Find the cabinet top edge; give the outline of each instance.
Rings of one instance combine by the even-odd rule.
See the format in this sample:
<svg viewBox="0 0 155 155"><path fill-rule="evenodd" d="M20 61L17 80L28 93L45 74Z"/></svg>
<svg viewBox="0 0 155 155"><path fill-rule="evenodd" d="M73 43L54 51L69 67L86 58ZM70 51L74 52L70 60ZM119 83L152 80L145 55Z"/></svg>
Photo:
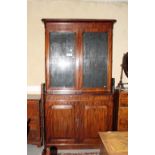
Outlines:
<svg viewBox="0 0 155 155"><path fill-rule="evenodd" d="M45 24L49 22L75 22L73 23L78 22L109 22L114 23L118 20L112 19L60 19L48 18L44 18L40 20Z"/></svg>
<svg viewBox="0 0 155 155"><path fill-rule="evenodd" d="M27 94L27 100L40 100L41 99L41 95L37 94Z"/></svg>
<svg viewBox="0 0 155 155"><path fill-rule="evenodd" d="M122 90L124 89L115 89L115 92L124 93L128 93L128 90L126 89Z"/></svg>

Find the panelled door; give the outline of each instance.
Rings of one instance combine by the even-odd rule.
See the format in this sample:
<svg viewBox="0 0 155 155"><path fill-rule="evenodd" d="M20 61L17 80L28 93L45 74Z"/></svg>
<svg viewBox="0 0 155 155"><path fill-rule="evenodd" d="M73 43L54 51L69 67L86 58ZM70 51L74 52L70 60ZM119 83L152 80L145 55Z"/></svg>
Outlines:
<svg viewBox="0 0 155 155"><path fill-rule="evenodd" d="M77 127L78 129L77 122L77 104L76 102L68 101L54 101L52 102L48 102L46 103L45 112L45 119L46 139L46 143L50 144L51 143L75 143L77 140Z"/></svg>
<svg viewBox="0 0 155 155"><path fill-rule="evenodd" d="M82 101L81 104L81 122L80 139L82 143L95 144L99 142L99 138L98 133L99 132L107 131L112 129L112 105L111 98L110 100L108 96L107 99L98 99L100 100L95 99L91 101Z"/></svg>

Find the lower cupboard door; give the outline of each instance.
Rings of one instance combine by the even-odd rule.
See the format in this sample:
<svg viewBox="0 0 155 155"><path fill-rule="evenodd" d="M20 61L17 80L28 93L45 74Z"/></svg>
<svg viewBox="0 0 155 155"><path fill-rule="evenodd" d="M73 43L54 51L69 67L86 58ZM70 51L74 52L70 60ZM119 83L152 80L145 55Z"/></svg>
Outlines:
<svg viewBox="0 0 155 155"><path fill-rule="evenodd" d="M100 101L102 102L94 103L85 103L83 110L84 110L83 115L83 132L81 131L83 142L84 143L96 144L99 143L99 136L98 132L100 132L107 131L111 129L111 115L112 111L108 109L112 109L107 105L103 103L105 102Z"/></svg>
<svg viewBox="0 0 155 155"><path fill-rule="evenodd" d="M76 134L75 117L75 105L73 104L69 104L61 103L57 104L52 103L52 104L47 105L45 109L45 121L46 139L46 143L49 144L59 144L74 143L76 138Z"/></svg>

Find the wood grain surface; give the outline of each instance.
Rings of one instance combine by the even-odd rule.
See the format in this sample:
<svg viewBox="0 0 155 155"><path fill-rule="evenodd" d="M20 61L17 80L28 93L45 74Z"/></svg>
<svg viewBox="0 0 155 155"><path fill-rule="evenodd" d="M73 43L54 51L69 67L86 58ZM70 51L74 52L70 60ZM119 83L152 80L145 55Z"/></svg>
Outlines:
<svg viewBox="0 0 155 155"><path fill-rule="evenodd" d="M115 131L117 132L100 132L99 134L102 142L101 145L101 155L103 154L104 155L127 155L128 153L128 132L121 132Z"/></svg>

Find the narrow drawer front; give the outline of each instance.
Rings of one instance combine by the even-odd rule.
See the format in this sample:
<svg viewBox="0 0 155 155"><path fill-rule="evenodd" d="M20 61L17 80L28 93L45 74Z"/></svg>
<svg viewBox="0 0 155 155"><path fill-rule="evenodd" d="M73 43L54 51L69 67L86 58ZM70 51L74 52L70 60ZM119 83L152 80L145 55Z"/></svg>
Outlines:
<svg viewBox="0 0 155 155"><path fill-rule="evenodd" d="M124 92L120 93L120 99L119 97L120 106L125 107L129 106L128 105L128 93Z"/></svg>
<svg viewBox="0 0 155 155"><path fill-rule="evenodd" d="M121 98L120 101L120 106L123 107L128 107L128 98Z"/></svg>
<svg viewBox="0 0 155 155"><path fill-rule="evenodd" d="M119 112L118 123L118 130L121 131L127 131L128 129L128 108L120 108Z"/></svg>
<svg viewBox="0 0 155 155"><path fill-rule="evenodd" d="M126 92L121 92L120 94L120 98L128 98L128 93Z"/></svg>

